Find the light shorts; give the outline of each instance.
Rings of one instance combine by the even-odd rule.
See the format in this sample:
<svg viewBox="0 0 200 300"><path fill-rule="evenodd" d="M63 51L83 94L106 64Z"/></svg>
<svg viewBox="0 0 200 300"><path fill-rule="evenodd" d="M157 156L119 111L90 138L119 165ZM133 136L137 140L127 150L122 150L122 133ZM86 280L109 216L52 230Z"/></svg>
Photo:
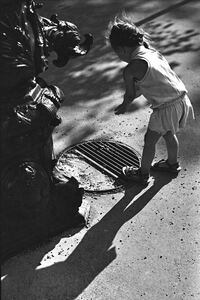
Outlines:
<svg viewBox="0 0 200 300"><path fill-rule="evenodd" d="M188 119L190 119L194 120L194 113L192 105L189 98L188 97L186 93L184 96L172 102L165 103L158 107L159 108L154 108L149 120L148 128L153 131L155 131L162 135L164 135L169 131L170 131L174 134L179 131L179 129L184 127L186 124Z"/></svg>

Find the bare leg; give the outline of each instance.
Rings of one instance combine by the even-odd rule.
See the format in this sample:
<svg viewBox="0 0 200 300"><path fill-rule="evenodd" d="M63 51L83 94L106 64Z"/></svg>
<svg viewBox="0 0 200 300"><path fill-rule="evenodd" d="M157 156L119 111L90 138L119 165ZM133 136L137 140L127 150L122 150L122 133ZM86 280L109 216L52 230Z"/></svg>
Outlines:
<svg viewBox="0 0 200 300"><path fill-rule="evenodd" d="M179 148L179 142L177 136L170 131L168 131L163 137L165 140L167 148L168 156L168 160L169 164L173 164L177 163L177 160Z"/></svg>
<svg viewBox="0 0 200 300"><path fill-rule="evenodd" d="M141 172L142 174L149 173L150 171L151 165L155 155L156 144L160 138L161 136L160 134L156 132L149 129L148 129L145 135L143 153L142 152L141 168Z"/></svg>

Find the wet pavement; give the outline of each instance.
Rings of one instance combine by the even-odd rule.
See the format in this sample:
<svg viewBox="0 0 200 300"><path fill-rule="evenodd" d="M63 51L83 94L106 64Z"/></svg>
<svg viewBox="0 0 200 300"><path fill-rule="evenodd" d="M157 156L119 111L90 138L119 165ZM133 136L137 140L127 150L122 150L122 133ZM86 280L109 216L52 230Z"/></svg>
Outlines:
<svg viewBox="0 0 200 300"><path fill-rule="evenodd" d="M28 251L10 259L2 265L2 300L51 300L136 300L140 299L151 300L200 300L200 294L200 105L199 99L200 77L200 46L199 21L200 4L196 0L154 20L144 26L151 34L157 45L166 57L173 68L185 83L195 110L196 120L179 133L180 147L179 159L183 170L176 179L164 174L154 174L149 185L145 189L135 184L130 188L111 193L85 193L84 200L92 205L87 228L69 230L52 239L52 241L32 251ZM86 57L71 61L65 68L56 69L51 65L45 76L48 81L58 85L65 91L66 99L61 110L63 122L56 130L54 137L56 155L67 147L80 142L96 138L103 138L119 141L129 145L141 153L143 145L143 139L150 112L145 100L141 97L135 101L124 115L114 115L114 109L122 100L123 90L122 71L123 63L119 62L104 41L104 34L108 21L123 9L131 13L137 21L155 12L166 7L166 1L111 1L96 1L56 1L49 1L42 12L47 16L54 12L55 5L59 16L77 24L85 32L90 31L94 36L94 47ZM166 153L164 142L160 140L157 147L156 160L165 157ZM168 7L175 1L167 1Z"/></svg>

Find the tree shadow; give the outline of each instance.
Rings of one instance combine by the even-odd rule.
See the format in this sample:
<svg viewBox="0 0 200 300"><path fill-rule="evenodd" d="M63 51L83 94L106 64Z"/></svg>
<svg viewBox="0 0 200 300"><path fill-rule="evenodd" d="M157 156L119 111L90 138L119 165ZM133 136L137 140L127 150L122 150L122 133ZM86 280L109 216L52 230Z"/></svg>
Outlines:
<svg viewBox="0 0 200 300"><path fill-rule="evenodd" d="M74 299L83 292L83 291L110 263L116 259L117 253L115 248L112 243L117 233L122 226L141 212L153 197L159 192L161 188L172 180L172 177L167 175L162 174L156 175L153 185L144 190L140 185L134 185L126 189L123 197L101 220L87 231L83 238L74 250L68 257L66 261L55 264L45 269L35 270L33 264L31 266L31 270L24 270L24 284L35 278L36 283L40 286L37 287L37 298L49 294L49 289L51 286L51 299L57 299L58 292L62 291L62 299L66 299L70 300ZM9 273L7 282L6 278L2 285L4 295L12 286L17 286L23 288L22 278L19 278L18 274L11 275L9 280ZM134 200L136 196L140 196L135 201ZM37 266L36 261L35 259L34 262L35 266Z"/></svg>
<svg viewBox="0 0 200 300"><path fill-rule="evenodd" d="M147 28L148 31L151 36L156 48L164 55L170 55L176 53L195 52L200 50L200 48L199 43L196 43L196 37L200 35L200 33L195 29L183 29L185 28L178 29L176 28L176 24L169 21L166 25L166 21L152 21L154 22L150 22L143 28ZM174 66L173 64L172 67Z"/></svg>
<svg viewBox="0 0 200 300"><path fill-rule="evenodd" d="M116 99L123 90L122 69L125 63L121 63L112 51L110 47L106 45L104 34L108 24L115 16L124 10L132 15L136 23L140 15L144 16L148 16L155 12L155 3L146 1L137 1L109 0L100 0L96 1L90 0L83 1L79 0L70 0L66 1L62 0L57 1L48 1L40 13L48 18L52 13L57 13L60 19L71 21L77 25L82 33L91 32L94 37L94 43L92 49L86 56L72 60L63 68L56 68L50 63L49 70L42 75L49 83L58 85L64 92L66 96L66 100L63 104L62 108L72 108L80 103L86 106L92 104L85 115L85 120L96 120L99 112L105 109L105 104L110 103L108 109L106 109L103 117L107 120L112 118L111 107L117 106ZM167 15L168 21L161 17L142 26L145 29L151 34L157 48L165 55L172 55L176 53L198 52L200 48L197 39L199 34L196 29L199 23L190 19L190 25L177 29L176 24L173 20L188 20L188 14L193 16L196 12L196 6L190 3L172 11L169 11ZM76 139L79 143L83 137L88 138L93 134L97 132L97 128L94 127L92 132L88 131L88 127L83 124L81 135L77 134ZM163 0L158 0L157 11L174 4L173 0L167 2ZM174 59L170 63L173 70L180 65L179 59ZM73 128L77 127L77 123L73 122ZM138 107L132 106L134 112ZM69 135L74 133L66 133ZM85 134L82 133L85 129Z"/></svg>
<svg viewBox="0 0 200 300"><path fill-rule="evenodd" d="M45 9L47 4L42 12L45 16L49 16L56 11L61 19L68 20L75 23L80 28L82 33L87 32L91 32L94 37L94 43L92 49L85 57L76 59L69 62L64 68L58 69L51 66L49 71L44 75L49 81L59 85L64 91L68 99L63 105L66 106L71 106L80 101L88 102L91 101L98 101L112 94L117 89L121 90L123 87L122 79L121 64L109 46L106 47L104 33L107 27L109 21L113 19L115 15L124 10L131 14L133 10L136 13L142 10L143 14L149 15L156 8L147 6L135 0L130 6L129 2L111 0L109 1L84 1L84 3L80 1L64 1L60 0L55 4L51 1L48 6L48 10ZM176 16L177 15L181 18L188 15L188 7L186 5L174 11L168 13L169 19L168 23L165 21L153 21L148 23L143 26L151 35L156 45L164 55L168 55L179 52L198 51L200 48L198 43L196 43L196 36L200 34L197 30L189 28L182 28L178 30L170 19L170 15ZM175 1L168 1L169 7ZM178 62L172 65L174 67L178 65Z"/></svg>
<svg viewBox="0 0 200 300"><path fill-rule="evenodd" d="M24 257L19 258L16 269L12 264L12 260L2 271L8 271L8 275L2 283L2 296L10 293L13 288L17 289L12 299L16 299L17 295L27 292L27 284L31 285L32 279L35 278L37 288L41 297L45 294L50 296L46 299L58 299L62 293L63 299L74 300L117 256L116 250L112 245L113 240L120 228L132 218L142 211L159 191L162 187L170 182L172 178L163 175L155 179L155 183L135 200L133 199L143 191L136 186L126 190L124 196L98 223L88 230L82 240L66 261L45 269L34 271L44 254L50 249L49 245L38 254L31 254L30 264L25 267L23 263ZM72 61L62 69L57 69L50 65L45 77L49 83L58 84L64 91L69 101L64 102L64 106L72 106L83 101L88 102L95 101L94 111L103 108L104 102L98 101L116 91L116 86L120 89L122 88L121 67L115 56L111 53L111 49L105 46L103 33L109 21L116 14L123 10L139 12L142 10L143 15L148 15L155 11L154 3L150 9L143 6L146 1L126 1L122 0L116 1L95 1L87 1L75 0L61 1L49 0L41 14L48 17L57 11L61 18L76 23L81 29L83 33L90 31L94 36L94 45L90 53L85 57ZM196 53L200 48L196 43L197 34L196 30L189 28L183 28L176 32L171 21L166 24L156 21L151 24L159 49L164 51L166 55L191 51ZM188 15L192 16L196 9L186 6L168 14L173 19L188 19ZM197 138L194 144L194 139L189 130L185 137L187 144L184 151L188 148L188 136L193 140L189 143L199 154L199 149L196 145ZM195 95L196 105L199 115L200 109L199 93ZM171 68L175 68L181 63L173 59ZM196 65L200 64L200 57L196 55ZM187 151L186 159L191 158L191 152ZM174 0L168 0L167 5L174 4ZM166 1L160 0L159 3L166 5ZM23 278L19 277L21 269L23 274ZM69 129L72 130L74 123L72 122Z"/></svg>

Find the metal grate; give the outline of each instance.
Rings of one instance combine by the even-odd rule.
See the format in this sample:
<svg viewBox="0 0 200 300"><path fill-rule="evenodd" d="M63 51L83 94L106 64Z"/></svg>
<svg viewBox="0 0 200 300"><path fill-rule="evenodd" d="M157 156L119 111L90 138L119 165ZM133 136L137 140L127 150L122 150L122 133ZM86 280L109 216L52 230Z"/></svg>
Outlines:
<svg viewBox="0 0 200 300"><path fill-rule="evenodd" d="M140 163L139 157L136 151L128 146L116 141L93 140L91 141L87 141L72 147L73 151L83 157L86 161L100 170L113 177L116 179L122 177L121 171L123 166L128 165L132 165L135 167L139 167Z"/></svg>

